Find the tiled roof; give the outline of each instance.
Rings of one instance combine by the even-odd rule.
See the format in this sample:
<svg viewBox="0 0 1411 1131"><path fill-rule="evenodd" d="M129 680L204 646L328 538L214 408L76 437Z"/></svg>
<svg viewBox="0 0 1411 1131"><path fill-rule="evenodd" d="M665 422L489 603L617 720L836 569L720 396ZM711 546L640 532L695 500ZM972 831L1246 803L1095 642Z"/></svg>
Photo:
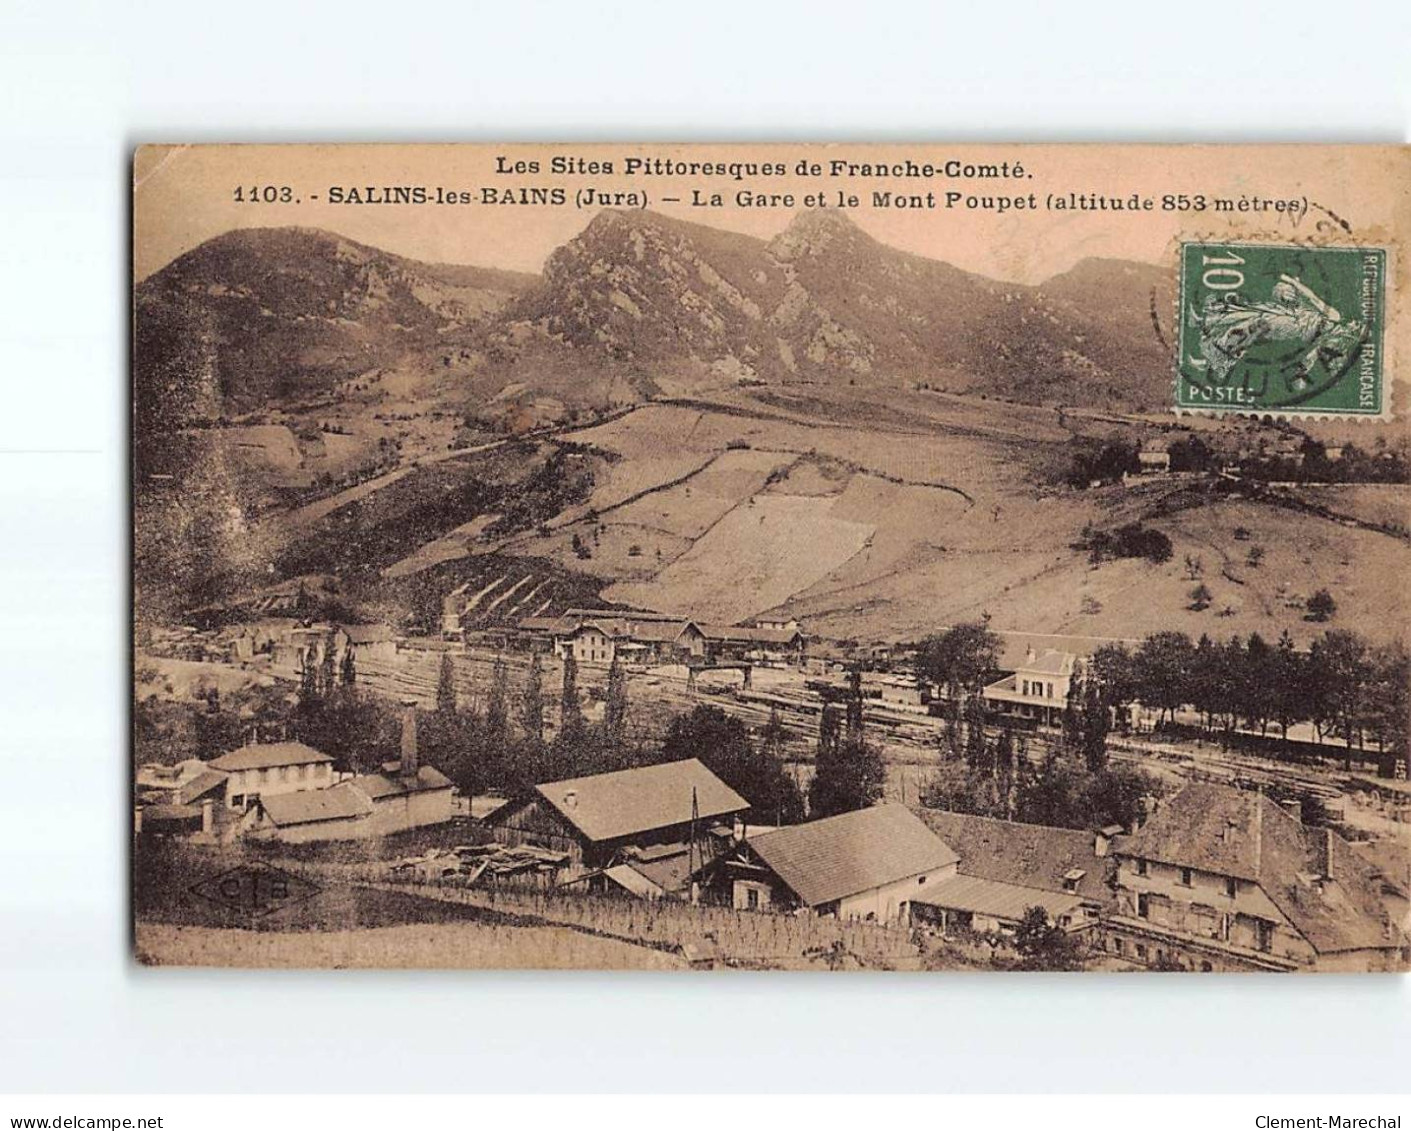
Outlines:
<svg viewBox="0 0 1411 1131"><path fill-rule="evenodd" d="M1087 658L1104 645L1124 643L1133 648L1141 641L1070 635L1038 634L1002 630L996 633L1001 641L997 666L1001 671L1014 671L1023 666L1028 650L1032 649L1038 655L1048 650L1053 650Z"/></svg>
<svg viewBox="0 0 1411 1131"><path fill-rule="evenodd" d="M1138 832L1115 843L1114 853L1240 878L1257 884L1314 948L1322 953L1399 945L1402 941L1379 897L1376 869L1361 858L1331 829L1307 828L1262 794L1209 784L1191 784L1165 802Z"/></svg>
<svg viewBox="0 0 1411 1131"><path fill-rule="evenodd" d="M665 894L662 888L633 868L627 865L618 865L604 869L604 874L629 892L642 898L658 898Z"/></svg>
<svg viewBox="0 0 1411 1131"><path fill-rule="evenodd" d="M957 875L943 879L938 884L926 886L913 901L947 909L964 911L991 916L1009 922L1021 922L1028 907L1041 906L1053 921L1072 913L1082 905L1080 896L1007 883L971 875Z"/></svg>
<svg viewBox="0 0 1411 1131"><path fill-rule="evenodd" d="M806 905L815 906L954 864L959 857L906 808L888 804L780 829L749 839L748 846Z"/></svg>
<svg viewBox="0 0 1411 1131"><path fill-rule="evenodd" d="M198 800L227 780L228 775L218 770L206 769L176 789L173 800L179 805L188 805Z"/></svg>
<svg viewBox="0 0 1411 1131"><path fill-rule="evenodd" d="M331 757L300 742L295 741L248 745L212 760L209 764L214 769L226 772L296 765L333 762Z"/></svg>
<svg viewBox="0 0 1411 1131"><path fill-rule="evenodd" d="M620 618L606 617L598 617L583 620L565 634L572 635L592 629L598 631L611 638L618 639L626 637L630 635L628 623Z"/></svg>
<svg viewBox="0 0 1411 1131"><path fill-rule="evenodd" d="M703 820L729 815L750 808L748 803L695 758L537 785L537 793L588 839L601 842L691 822L693 792L697 803L696 818Z"/></svg>
<svg viewBox="0 0 1411 1131"><path fill-rule="evenodd" d="M262 796L259 802L268 818L276 825L283 827L294 825L367 816L372 812L372 806L366 795L352 783L345 782L325 789L310 790Z"/></svg>
<svg viewBox="0 0 1411 1131"><path fill-rule="evenodd" d="M527 617L520 620L517 625L522 631L556 633L568 631L576 622L570 621L562 617Z"/></svg>
<svg viewBox="0 0 1411 1131"><path fill-rule="evenodd" d="M1096 856L1093 833L922 808L915 811L928 827L960 856L959 870L964 874L1015 885L1067 894L1065 878L1077 869L1084 873L1076 885L1076 894L1087 901L1109 906L1115 899L1108 881L1116 867L1112 856Z"/></svg>
<svg viewBox="0 0 1411 1131"><path fill-rule="evenodd" d="M1030 674L1043 674L1061 676L1072 676L1074 669L1076 657L1069 653L1051 649L1045 651L1032 661L1026 660L1019 664L1017 670Z"/></svg>
<svg viewBox="0 0 1411 1131"><path fill-rule="evenodd" d="M664 892L671 893L683 891L692 879L692 864L697 873L718 856L718 846L714 838L706 838L698 843L694 852L687 843L657 846L630 853L624 859L624 866L633 870Z"/></svg>
<svg viewBox="0 0 1411 1131"><path fill-rule="evenodd" d="M1258 882L1259 876L1259 838L1255 836L1257 822L1262 818L1258 794L1207 784L1191 784L1164 802L1139 831L1118 841L1113 850L1126 855Z"/></svg>
<svg viewBox="0 0 1411 1131"><path fill-rule="evenodd" d="M356 776L351 781L370 798L374 800L410 793L452 788L453 782L433 766L419 766L415 780L392 773L376 773Z"/></svg>
<svg viewBox="0 0 1411 1131"><path fill-rule="evenodd" d="M700 625L701 630L706 639L733 642L771 644L789 644L801 636L801 632L782 629L770 629L754 627L734 626Z"/></svg>
<svg viewBox="0 0 1411 1131"><path fill-rule="evenodd" d="M633 621L628 628L633 639L644 641L673 642L691 627L695 627L692 622L684 618L679 620L668 620Z"/></svg>
<svg viewBox="0 0 1411 1131"><path fill-rule="evenodd" d="M160 803L142 807L143 822L182 821L201 820L203 811L198 807L189 805Z"/></svg>

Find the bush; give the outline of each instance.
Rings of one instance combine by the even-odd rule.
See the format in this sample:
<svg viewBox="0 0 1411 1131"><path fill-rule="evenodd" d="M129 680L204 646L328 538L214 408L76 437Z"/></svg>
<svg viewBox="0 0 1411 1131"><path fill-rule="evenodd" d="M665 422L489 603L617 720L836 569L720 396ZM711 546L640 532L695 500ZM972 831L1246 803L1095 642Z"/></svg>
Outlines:
<svg viewBox="0 0 1411 1131"><path fill-rule="evenodd" d="M1077 547L1088 550L1091 563L1097 565L1103 561L1125 558L1143 558L1155 564L1164 563L1172 558L1172 545L1169 538L1162 532L1144 527L1137 523L1129 523L1110 531L1085 530L1084 537Z"/></svg>
<svg viewBox="0 0 1411 1131"><path fill-rule="evenodd" d="M1325 622L1331 618L1336 611L1337 605L1335 599L1325 587L1318 590L1307 599L1306 606L1309 619L1318 622Z"/></svg>

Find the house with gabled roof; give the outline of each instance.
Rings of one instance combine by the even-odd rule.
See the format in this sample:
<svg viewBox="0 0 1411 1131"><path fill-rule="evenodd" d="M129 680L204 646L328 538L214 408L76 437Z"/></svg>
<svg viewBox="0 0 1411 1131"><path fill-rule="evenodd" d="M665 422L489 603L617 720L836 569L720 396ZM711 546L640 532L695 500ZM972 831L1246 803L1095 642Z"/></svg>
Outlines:
<svg viewBox="0 0 1411 1131"><path fill-rule="evenodd" d="M1177 966L1198 970L1355 971L1407 969L1407 942L1382 901L1377 871L1332 829L1309 827L1262 793L1196 782L1164 802L1137 832L1113 841L1117 906L1103 926L1108 953L1139 964Z"/></svg>
<svg viewBox="0 0 1411 1131"><path fill-rule="evenodd" d="M1083 661L1072 653L1051 648L1037 654L1030 647L1021 663L1017 662L1014 673L985 687L982 694L987 711L995 715L1052 726L1061 723L1071 687Z"/></svg>
<svg viewBox="0 0 1411 1131"><path fill-rule="evenodd" d="M896 804L886 804L747 836L719 870L717 883L736 909L806 909L816 914L889 923L909 921L913 902L924 898L931 888L955 875L958 855L909 810Z"/></svg>
<svg viewBox="0 0 1411 1131"><path fill-rule="evenodd" d="M208 767L225 775L224 797L227 808L244 812L262 799L279 794L327 788L333 784L333 759L328 755L296 740L272 743L252 743L210 761Z"/></svg>
<svg viewBox="0 0 1411 1131"><path fill-rule="evenodd" d="M703 837L711 826L731 822L749 810L749 803L695 758L540 784L498 810L489 821L496 840L511 846L530 845L568 854L572 865L596 868L609 866L621 850L629 846L684 844Z"/></svg>
<svg viewBox="0 0 1411 1131"><path fill-rule="evenodd" d="M945 928L1000 933L1016 927L1030 906L1043 906L1053 924L1076 935L1094 936L1103 916L1116 907L1112 885L1116 863L1109 850L1120 828L1112 827L1092 832L1023 823L921 807L915 811L926 825L959 855L958 878L938 885L926 894L923 918L931 918Z"/></svg>
<svg viewBox="0 0 1411 1131"><path fill-rule="evenodd" d="M377 772L360 774L321 788L258 795L249 803L244 829L255 837L294 842L308 842L378 836L449 822L454 814L454 784L436 767L420 764L414 706L406 702L403 712L400 759L383 764Z"/></svg>
<svg viewBox="0 0 1411 1131"><path fill-rule="evenodd" d="M273 795L261 799L248 816L248 831L257 838L277 840L288 843L305 843L357 838L372 835L373 805L365 793L349 781L325 789Z"/></svg>

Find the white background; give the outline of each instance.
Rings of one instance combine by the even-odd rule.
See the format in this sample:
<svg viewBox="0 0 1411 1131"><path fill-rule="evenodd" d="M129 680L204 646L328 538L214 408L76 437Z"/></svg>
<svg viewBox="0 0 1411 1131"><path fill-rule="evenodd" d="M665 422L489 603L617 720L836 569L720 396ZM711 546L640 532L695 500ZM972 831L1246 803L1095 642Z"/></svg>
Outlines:
<svg viewBox="0 0 1411 1131"><path fill-rule="evenodd" d="M1411 95L1411 4L1244 4L874 3L450 3L441 6L348 0L308 9L292 2L0 3L0 691L0 1091L744 1089L1362 1091L1404 1088L1411 1041L1411 979L1077 978L732 975L650 976L199 972L134 970L126 959L126 355L128 154L138 141L289 140L1261 140L1404 141Z"/></svg>

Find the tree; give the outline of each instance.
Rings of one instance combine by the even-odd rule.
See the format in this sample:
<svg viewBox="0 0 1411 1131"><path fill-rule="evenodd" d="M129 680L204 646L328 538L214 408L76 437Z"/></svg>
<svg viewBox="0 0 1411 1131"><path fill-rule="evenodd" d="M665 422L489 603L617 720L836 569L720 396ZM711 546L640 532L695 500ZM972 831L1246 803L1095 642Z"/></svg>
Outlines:
<svg viewBox="0 0 1411 1131"><path fill-rule="evenodd" d="M1239 719L1244 698L1242 692L1249 670L1249 662L1244 645L1236 636L1224 643L1213 645L1207 665L1203 665L1199 655L1191 668L1190 687L1202 686L1208 725L1219 727L1223 735L1222 742L1228 745Z"/></svg>
<svg viewBox="0 0 1411 1131"><path fill-rule="evenodd" d="M542 749L544 742L545 718L545 702L543 690L543 670L541 656L536 652L532 657L528 675L521 693L519 709L519 721L526 737L534 749Z"/></svg>
<svg viewBox="0 0 1411 1131"><path fill-rule="evenodd" d="M1384 778L1394 776L1397 761L1407 761L1408 741L1408 724L1411 720L1411 660L1403 644L1397 642L1378 649L1372 657L1373 670L1369 690L1368 724L1382 753L1379 763L1379 772Z"/></svg>
<svg viewBox="0 0 1411 1131"><path fill-rule="evenodd" d="M1014 817L1016 803L1017 757L1013 734L1009 727L1005 726L1001 730L995 745L994 754L994 762L999 783L1004 817L1012 821Z"/></svg>
<svg viewBox="0 0 1411 1131"><path fill-rule="evenodd" d="M1024 784L1019 794L1018 819L1025 822L1060 827L1072 827L1080 811L1078 797L1082 776L1065 762L1057 750L1051 750L1045 756L1037 770Z"/></svg>
<svg viewBox="0 0 1411 1131"><path fill-rule="evenodd" d="M958 624L938 635L928 637L922 641L918 649L917 668L922 677L935 684L946 687L950 697L955 698L961 691L978 692L996 669L1000 643L998 636L988 628L989 620L987 616L978 621Z"/></svg>
<svg viewBox="0 0 1411 1131"><path fill-rule="evenodd" d="M1309 718L1315 701L1310 689L1305 657L1297 651L1286 629L1281 635L1272 657L1266 691L1271 718L1280 725L1282 743L1286 749L1290 726Z"/></svg>
<svg viewBox="0 0 1411 1131"><path fill-rule="evenodd" d="M350 644L344 651L340 673L341 683L344 688L352 688L356 683L356 671L355 650Z"/></svg>
<svg viewBox="0 0 1411 1131"><path fill-rule="evenodd" d="M966 727L965 750L966 764L972 769L991 776L994 768L991 748L987 743L984 725L985 719L983 700L978 696L973 695L965 702L964 714Z"/></svg>
<svg viewBox="0 0 1411 1131"><path fill-rule="evenodd" d="M1337 605L1334 596L1325 588L1320 588L1307 599L1306 607L1309 619L1320 623L1328 621L1336 612Z"/></svg>
<svg viewBox="0 0 1411 1131"><path fill-rule="evenodd" d="M490 690L485 712L485 732L487 742L499 752L503 752L509 741L508 671L502 656L497 655L492 669Z"/></svg>
<svg viewBox="0 0 1411 1131"><path fill-rule="evenodd" d="M454 665L449 653L443 653L439 668L435 705L436 713L444 715L453 715L457 708L457 700Z"/></svg>
<svg viewBox="0 0 1411 1131"><path fill-rule="evenodd" d="M832 755L840 741L841 733L838 708L834 704L825 703L821 711L816 759L821 759Z"/></svg>
<svg viewBox="0 0 1411 1131"><path fill-rule="evenodd" d="M582 737L585 726L577 684L577 662L571 650L566 650L564 654L560 706L559 739L566 741L576 741Z"/></svg>
<svg viewBox="0 0 1411 1131"><path fill-rule="evenodd" d="M603 728L606 741L614 747L619 749L626 743L628 705L626 675L615 652L609 667Z"/></svg>
<svg viewBox="0 0 1411 1131"><path fill-rule="evenodd" d="M1173 718L1175 710L1187 702L1194 649L1188 636L1181 632L1163 631L1147 637L1134 654L1134 680L1137 696L1141 703L1158 711L1158 722L1163 712Z"/></svg>
<svg viewBox="0 0 1411 1131"><path fill-rule="evenodd" d="M784 768L787 761L786 734L777 706L771 706L770 716L760 735L763 755L770 761ZM797 775L793 779L797 789Z"/></svg>
<svg viewBox="0 0 1411 1131"><path fill-rule="evenodd" d="M1233 672L1234 712L1263 737L1274 714L1275 697L1272 684L1276 678L1276 651L1257 633L1252 633L1243 650L1242 664Z"/></svg>
<svg viewBox="0 0 1411 1131"><path fill-rule="evenodd" d="M863 700L861 686L861 669L854 666L849 675L849 688L845 713L845 729L848 738L861 737L863 730Z"/></svg>
<svg viewBox="0 0 1411 1131"><path fill-rule="evenodd" d="M1108 759L1106 743L1111 726L1111 712L1100 680L1084 669L1076 679L1077 692L1073 706L1077 721L1077 749L1081 752L1085 766L1091 774L1106 769Z"/></svg>
<svg viewBox="0 0 1411 1131"><path fill-rule="evenodd" d="M1365 695L1371 672L1366 643L1355 633L1343 630L1330 630L1312 644L1310 651L1307 670L1315 709L1315 718L1334 727L1345 743L1345 770L1352 770L1354 736L1359 734L1365 703Z"/></svg>
<svg viewBox="0 0 1411 1131"><path fill-rule="evenodd" d="M1064 930L1050 923L1048 913L1042 906L1029 906L1015 931L1014 946L1020 958L1018 969L1036 971L1073 971L1082 969L1082 958L1080 949Z"/></svg>
<svg viewBox="0 0 1411 1131"><path fill-rule="evenodd" d="M697 757L714 774L748 801L755 819L782 824L793 823L803 819L803 800L794 781L787 775L781 763L755 747L743 722L714 706L700 706L688 714L673 719L662 742L660 756L664 762Z"/></svg>
<svg viewBox="0 0 1411 1131"><path fill-rule="evenodd" d="M876 802L882 795L885 782L885 765L878 749L859 736L849 736L825 749L821 746L809 792L809 816L816 818L867 808Z"/></svg>
<svg viewBox="0 0 1411 1131"><path fill-rule="evenodd" d="M307 711L316 709L323 699L319 681L319 669L313 650L309 648L302 651L300 665L299 706Z"/></svg>
<svg viewBox="0 0 1411 1131"><path fill-rule="evenodd" d="M1190 601L1189 608L1195 611L1203 611L1208 608L1213 598L1212 592L1205 583L1201 582L1192 588L1188 594Z"/></svg>
<svg viewBox="0 0 1411 1131"><path fill-rule="evenodd" d="M1089 776L1082 785L1079 809L1067 823L1067 827L1098 828L1116 825L1131 830L1145 813L1146 798L1161 795L1160 781L1141 770L1125 768L1110 768Z"/></svg>
<svg viewBox="0 0 1411 1131"><path fill-rule="evenodd" d="M1088 675L1100 684L1104 698L1112 708L1118 724L1126 728L1128 709L1136 695L1135 667L1132 653L1124 644L1108 644L1096 649L1089 662Z"/></svg>
<svg viewBox="0 0 1411 1131"><path fill-rule="evenodd" d="M1252 568L1259 568L1262 563L1265 556L1265 551L1261 546L1255 545L1248 550L1246 557L1247 564Z"/></svg>
<svg viewBox="0 0 1411 1131"><path fill-rule="evenodd" d="M336 689L337 684L336 673L336 650L334 633L330 630L324 641L318 676L320 691L323 696L328 697L332 695Z"/></svg>

